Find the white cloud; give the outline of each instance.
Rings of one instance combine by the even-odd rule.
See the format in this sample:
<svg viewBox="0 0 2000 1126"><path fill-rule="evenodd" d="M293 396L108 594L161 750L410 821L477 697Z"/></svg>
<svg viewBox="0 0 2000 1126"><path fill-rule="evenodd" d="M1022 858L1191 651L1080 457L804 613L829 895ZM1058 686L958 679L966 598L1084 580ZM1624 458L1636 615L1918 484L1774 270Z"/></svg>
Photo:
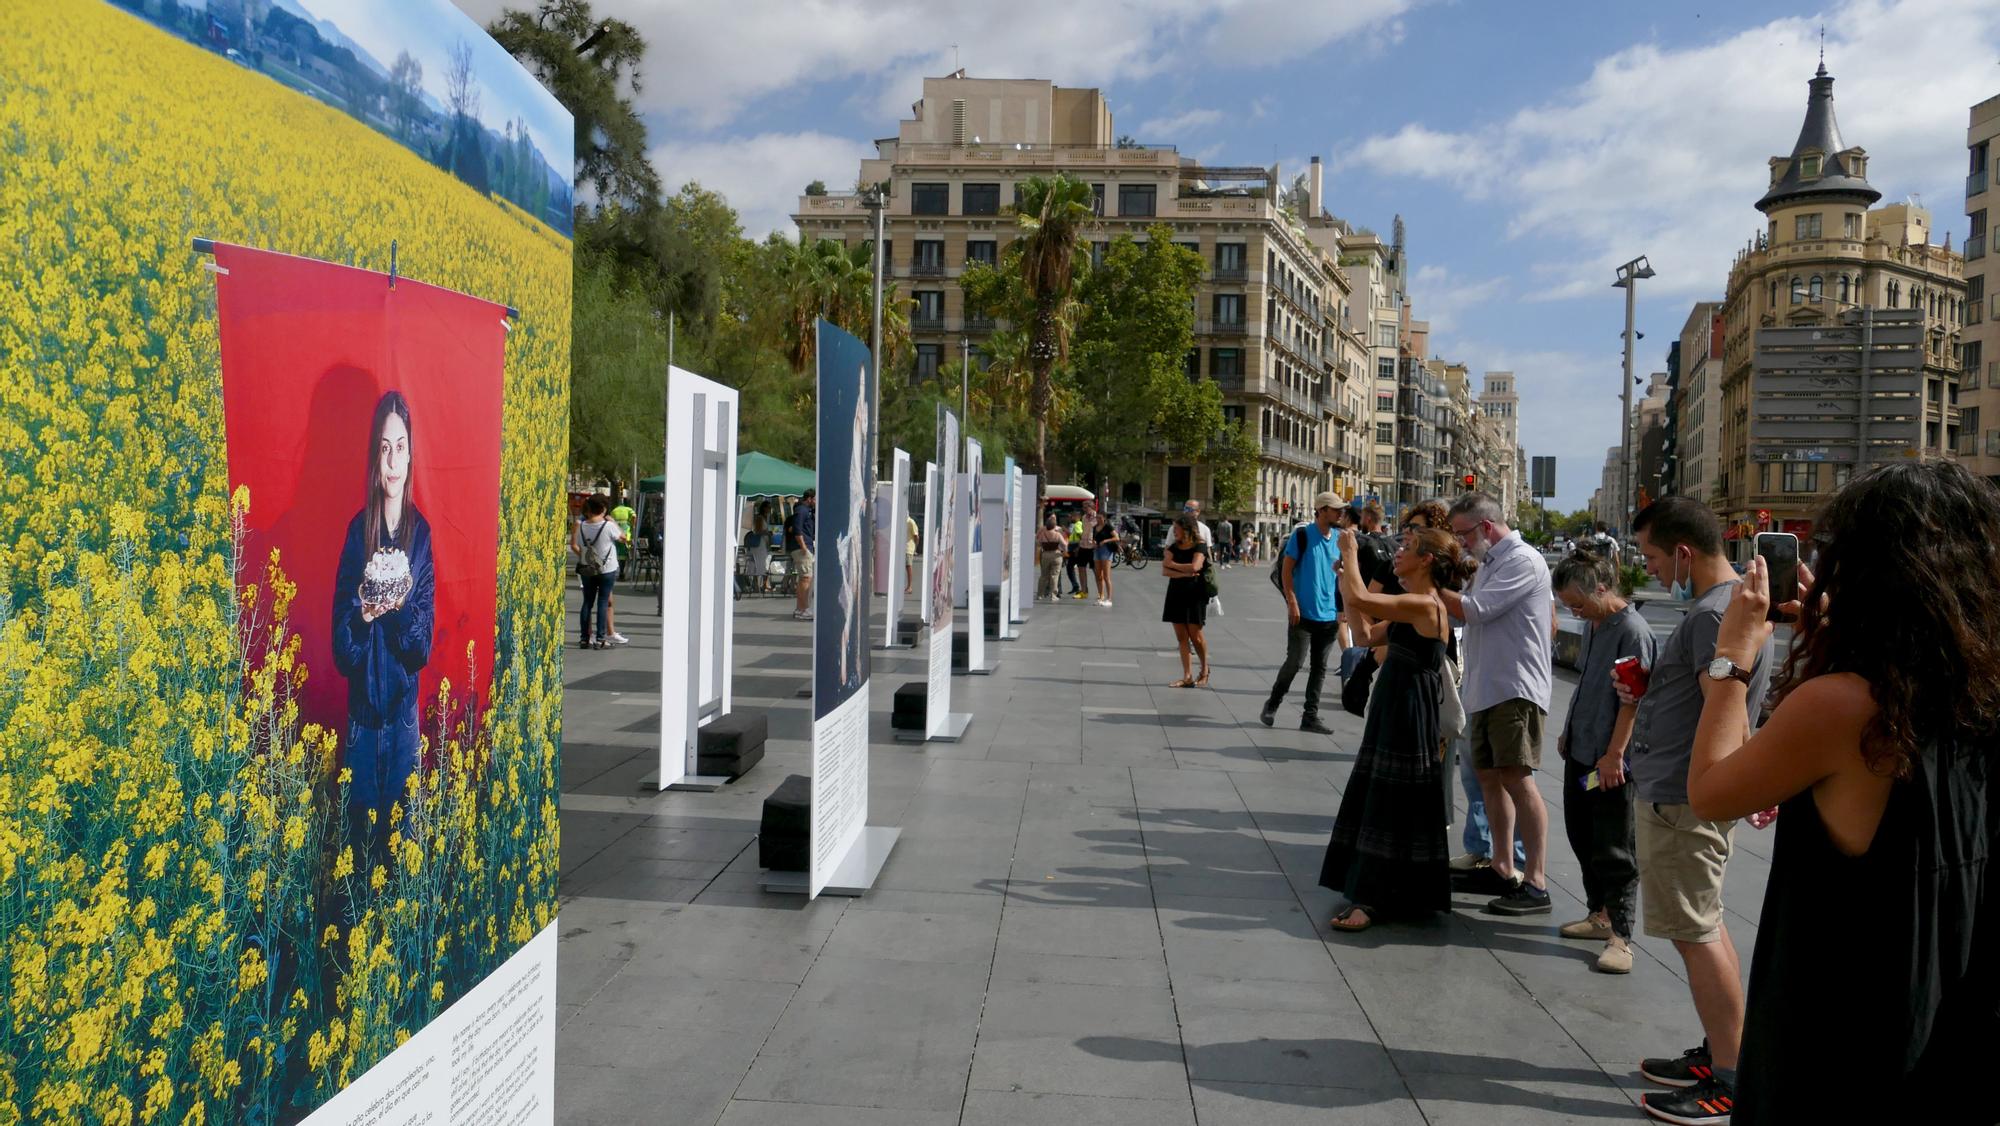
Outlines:
<svg viewBox="0 0 2000 1126"><path fill-rule="evenodd" d="M633 23L649 43L640 110L702 131L726 126L748 102L808 82L850 83L862 107L878 116L904 113L920 94L922 76L944 74L960 64L975 76L1045 78L1066 86L1102 85L1161 72L1194 58L1254 66L1280 63L1348 38L1391 43L1402 34L1396 20L1417 0L1345 0L1338 4L1288 4L1278 0L1108 0L1084 5L1062 0L1017 0L1010 4L942 5L911 0L743 0L721 5L695 5L676 0L597 0L594 12ZM515 0L455 0L482 23Z"/></svg>
<svg viewBox="0 0 2000 1126"><path fill-rule="evenodd" d="M1753 206L1767 182L1766 159L1789 151L1805 114L1806 82L1815 64L1817 17L1779 19L1718 41L1682 49L1638 45L1601 59L1585 81L1493 125L1453 132L1415 123L1359 144L1346 162L1387 174L1440 180L1470 198L1494 201L1509 211L1506 232L1516 245L1531 246L1529 268L1541 299L1603 294L1617 264L1644 252L1659 274L1649 291L1679 297L1720 295L1734 253L1764 224ZM1992 58L2000 42L2000 8L1986 0L1850 0L1827 16L1829 70L1836 75L1836 107L1845 142L1870 151L1869 179L1891 200L1919 192L1931 203L1939 229L1960 229L1966 108L2000 88Z"/></svg>
<svg viewBox="0 0 2000 1126"><path fill-rule="evenodd" d="M1173 143L1187 133L1206 129L1223 121L1226 115L1220 110L1201 108L1191 110L1171 116L1157 117L1142 122L1137 128L1136 136L1143 141L1158 139L1156 143Z"/></svg>
<svg viewBox="0 0 2000 1126"><path fill-rule="evenodd" d="M1459 324L1461 313L1469 308L1511 295L1511 280L1505 275L1477 280L1463 277L1442 265L1426 264L1418 267L1412 276L1410 288L1414 314L1430 324L1433 339L1450 332Z"/></svg>
<svg viewBox="0 0 2000 1126"><path fill-rule="evenodd" d="M772 231L796 238L796 226L790 218L807 183L821 179L832 191L852 188L862 158L874 155L871 143L816 132L774 133L692 142L667 142L654 147L648 156L669 192L691 181L722 194L738 213L746 236L759 240Z"/></svg>

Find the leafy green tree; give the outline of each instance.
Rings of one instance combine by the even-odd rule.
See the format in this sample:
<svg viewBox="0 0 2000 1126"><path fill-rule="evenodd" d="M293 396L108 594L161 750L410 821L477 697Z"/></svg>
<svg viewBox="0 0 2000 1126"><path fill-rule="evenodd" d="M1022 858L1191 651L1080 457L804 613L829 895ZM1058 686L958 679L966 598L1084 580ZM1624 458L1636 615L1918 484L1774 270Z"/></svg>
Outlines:
<svg viewBox="0 0 2000 1126"><path fill-rule="evenodd" d="M588 0L544 0L534 13L509 9L487 27L488 32L562 102L574 118L576 181L590 186L600 204L643 208L657 201L662 186L646 155L646 129L632 101L642 88L640 66L646 43L635 27L622 20L596 17Z"/></svg>
<svg viewBox="0 0 2000 1126"><path fill-rule="evenodd" d="M664 440L664 394L667 351L665 328L641 293L619 288L614 269L602 260L580 264L575 274L570 412L571 468L614 481L628 480L635 462L644 467L657 466Z"/></svg>
<svg viewBox="0 0 2000 1126"><path fill-rule="evenodd" d="M1055 403L1054 370L1068 355L1075 281L1080 272L1077 265L1081 233L1094 219L1094 194L1089 183L1060 174L1051 178L1032 176L1018 185L1014 211L1023 237L1009 247L1025 293L1033 304L1028 353L1032 374L1029 405L1036 424L1036 439L1029 469L1047 481L1049 420Z"/></svg>
<svg viewBox="0 0 2000 1126"><path fill-rule="evenodd" d="M1225 436L1220 389L1213 381L1189 379L1185 364L1193 345L1193 299L1205 265L1198 254L1173 244L1171 228L1161 223L1150 228L1143 244L1126 235L1114 240L1078 292L1079 316L1071 346L1071 397L1058 436L1060 450L1071 465L1092 481L1115 482L1138 476L1156 443L1173 458L1207 459Z"/></svg>
<svg viewBox="0 0 2000 1126"><path fill-rule="evenodd" d="M1215 511L1219 514L1248 511L1254 507L1261 455L1261 444L1246 421L1238 420L1226 424L1211 453L1211 472L1214 480L1216 497Z"/></svg>

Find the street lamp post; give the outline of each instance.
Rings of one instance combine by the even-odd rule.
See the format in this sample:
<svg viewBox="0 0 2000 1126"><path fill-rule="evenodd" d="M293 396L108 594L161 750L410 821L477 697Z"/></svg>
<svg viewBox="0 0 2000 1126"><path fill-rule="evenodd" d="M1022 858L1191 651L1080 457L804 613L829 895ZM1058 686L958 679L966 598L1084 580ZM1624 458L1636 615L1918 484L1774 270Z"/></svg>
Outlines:
<svg viewBox="0 0 2000 1126"><path fill-rule="evenodd" d="M1631 394L1634 381L1633 364L1635 347L1634 333L1636 281L1656 276L1644 255L1619 266L1613 287L1625 289L1625 313L1623 375L1621 394L1622 409L1620 470L1621 494L1617 511L1622 522L1620 536L1628 536L1632 518L1631 460Z"/></svg>
<svg viewBox="0 0 2000 1126"><path fill-rule="evenodd" d="M962 336L961 383L961 426L969 425L969 360L970 340L969 336Z"/></svg>
<svg viewBox="0 0 2000 1126"><path fill-rule="evenodd" d="M875 220L873 250L871 359L872 381L870 466L880 472L879 441L881 426L881 373L882 309L886 263L883 244L886 202L880 185L871 185L862 192L862 202L873 214ZM871 488L869 502L873 504L873 492Z"/></svg>

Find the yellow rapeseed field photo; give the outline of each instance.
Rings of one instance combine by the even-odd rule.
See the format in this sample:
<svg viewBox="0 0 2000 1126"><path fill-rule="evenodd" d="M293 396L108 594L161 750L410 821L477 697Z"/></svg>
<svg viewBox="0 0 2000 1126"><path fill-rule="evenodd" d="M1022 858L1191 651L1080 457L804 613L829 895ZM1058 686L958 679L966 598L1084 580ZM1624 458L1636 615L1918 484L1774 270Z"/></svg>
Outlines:
<svg viewBox="0 0 2000 1126"><path fill-rule="evenodd" d="M0 1123L292 1122L365 1071L555 918L565 445L571 273L568 240L519 210L479 193L358 121L97 0L42 0L13 8L0 43L0 619ZM394 240L402 275L512 305L522 313L507 342L499 572L490 711L474 731L426 718L427 770L413 779L384 858L357 857L344 845L335 734L299 721L294 696L306 677L335 675L299 663L284 559L239 557L241 520L257 498L228 493L213 280L189 244L199 236L385 271Z"/></svg>

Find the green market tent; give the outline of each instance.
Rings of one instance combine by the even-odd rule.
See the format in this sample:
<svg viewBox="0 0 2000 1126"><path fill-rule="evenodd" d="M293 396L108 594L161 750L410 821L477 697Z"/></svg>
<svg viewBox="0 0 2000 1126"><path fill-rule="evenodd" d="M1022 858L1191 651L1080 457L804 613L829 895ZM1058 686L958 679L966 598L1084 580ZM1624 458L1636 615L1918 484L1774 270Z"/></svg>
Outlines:
<svg viewBox="0 0 2000 1126"><path fill-rule="evenodd" d="M805 489L814 487L816 480L814 471L759 452L755 451L739 455L737 462L737 494L744 497L768 496L789 497L802 495ZM664 475L645 478L640 483L640 493L661 493L664 486Z"/></svg>

